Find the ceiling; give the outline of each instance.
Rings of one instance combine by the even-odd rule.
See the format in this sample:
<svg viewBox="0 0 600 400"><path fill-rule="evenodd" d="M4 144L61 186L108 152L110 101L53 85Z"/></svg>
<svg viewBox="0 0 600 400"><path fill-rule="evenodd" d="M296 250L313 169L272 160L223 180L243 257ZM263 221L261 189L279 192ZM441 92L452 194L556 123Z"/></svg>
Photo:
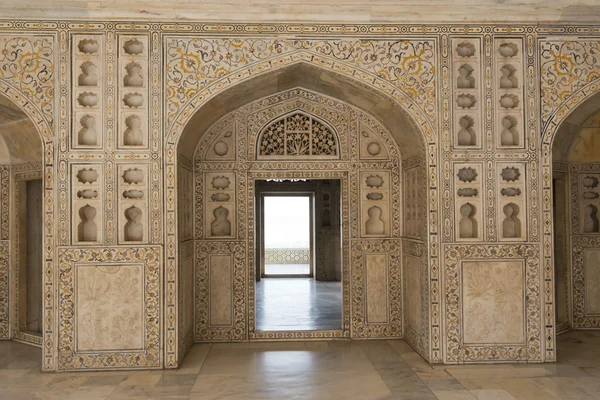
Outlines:
<svg viewBox="0 0 600 400"><path fill-rule="evenodd" d="M600 18L600 2L596 0L220 0L151 0L141 2L137 0L99 0L95 1L67 0L44 1L34 0L2 0L0 4L0 17L5 18L38 18L48 20L59 18L70 19L110 19L179 20L264 22L304 22L309 21L359 23L398 23L453 22L458 23L481 22L540 22L597 23Z"/></svg>

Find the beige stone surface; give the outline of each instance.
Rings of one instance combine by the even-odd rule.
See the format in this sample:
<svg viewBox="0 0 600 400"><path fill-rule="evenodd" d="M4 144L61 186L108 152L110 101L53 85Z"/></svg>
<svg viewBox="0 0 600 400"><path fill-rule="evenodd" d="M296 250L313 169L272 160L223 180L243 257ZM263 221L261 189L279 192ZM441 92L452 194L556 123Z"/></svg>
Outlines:
<svg viewBox="0 0 600 400"><path fill-rule="evenodd" d="M77 298L76 302L77 342L78 351L92 350L96 351L109 350L125 350L142 349L144 343L143 314L143 284L142 267L134 265L111 266L93 265L77 266Z"/></svg>
<svg viewBox="0 0 600 400"><path fill-rule="evenodd" d="M509 343L524 343L525 339L524 294L524 264L519 261L470 261L462 263L463 301L464 343L477 344L492 343L496 344Z"/></svg>
<svg viewBox="0 0 600 400"><path fill-rule="evenodd" d="M475 3L468 0L456 0L450 3L437 0L418 1L414 0L372 0L368 2L357 0L327 0L323 1L311 0L304 2L296 0L260 0L256 1L240 0L229 0L225 2L172 0L166 1L154 0L142 3L131 0L120 1L106 0L89 1L63 0L46 3L36 0L9 0L2 3L2 14L7 17L18 16L40 17L59 16L63 18L105 18L126 19L130 18L187 20L194 19L214 21L251 21L255 22L276 21L396 22L405 23L448 21L456 22L491 21L497 22L514 21L561 21L596 22L600 13L597 2L593 0L556 0L552 1L534 0L519 2L498 3L492 0L483 0Z"/></svg>
<svg viewBox="0 0 600 400"><path fill-rule="evenodd" d="M366 262L366 283L367 323L388 323L388 311L389 307L388 300L388 257L384 254L368 254L365 256Z"/></svg>
<svg viewBox="0 0 600 400"><path fill-rule="evenodd" d="M210 291L210 326L216 326L231 325L233 316L232 314L233 300L233 261L231 255L211 254L209 263Z"/></svg>

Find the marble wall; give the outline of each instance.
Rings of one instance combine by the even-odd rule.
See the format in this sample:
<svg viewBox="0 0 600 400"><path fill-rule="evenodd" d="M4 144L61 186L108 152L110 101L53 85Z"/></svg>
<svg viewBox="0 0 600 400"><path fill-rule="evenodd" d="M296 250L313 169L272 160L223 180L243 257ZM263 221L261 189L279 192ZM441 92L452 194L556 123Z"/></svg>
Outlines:
<svg viewBox="0 0 600 400"><path fill-rule="evenodd" d="M266 178L340 179L345 265L342 274L346 307L343 333L356 338L403 336L430 362L555 361L554 251L552 188L552 143L561 125L580 105L600 91L597 26L525 25L197 24L0 20L0 92L30 119L42 140L44 286L43 370L177 367L193 340L267 340L253 330L254 182ZM313 148L298 140L281 151L273 140L261 142L257 133L271 122L271 130L298 107L325 141ZM598 275L593 267L598 246L593 235L582 235L573 246L573 275L587 277L590 289ZM583 281L573 287L573 319L595 328L595 295ZM0 336L9 337L7 259L6 253L0 260ZM582 233L595 233L594 209L585 202L570 221ZM293 90L297 85L312 96L272 105L259 102ZM128 288L122 308L109 306L121 295L118 288ZM569 169L583 178L597 174L597 170ZM331 150L331 130L339 133L336 152ZM8 209L3 208L0 229L6 226ZM375 192L371 176L384 180ZM204 151L201 162L194 158L196 149ZM85 302L90 292L102 301ZM248 119L240 117L239 109L246 108ZM291 338L316 337L301 332ZM380 139L378 152L370 139ZM486 332L487 321L498 329ZM7 250L11 239L2 233Z"/></svg>

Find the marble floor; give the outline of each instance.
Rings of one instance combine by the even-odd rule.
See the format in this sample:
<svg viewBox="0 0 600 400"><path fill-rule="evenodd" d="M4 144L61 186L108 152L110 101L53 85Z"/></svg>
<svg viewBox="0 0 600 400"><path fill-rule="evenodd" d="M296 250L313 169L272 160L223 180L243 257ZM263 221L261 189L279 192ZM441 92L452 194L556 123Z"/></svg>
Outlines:
<svg viewBox="0 0 600 400"><path fill-rule="evenodd" d="M41 349L9 341L0 342L0 400L57 399L95 400L188 399L314 399L335 400L339 399L382 400L403 399L410 400L437 399L442 400L479 399L483 400L600 399L600 332L570 332L558 338L559 362L555 364L504 364L469 366L430 366L402 340L376 341L302 342L216 344L199 344L193 347L178 371L123 371L44 374L40 373Z"/></svg>
<svg viewBox="0 0 600 400"><path fill-rule="evenodd" d="M272 275L310 275L310 264L265 264L265 274Z"/></svg>
<svg viewBox="0 0 600 400"><path fill-rule="evenodd" d="M262 278L256 285L256 328L261 331L290 330L320 330L341 329L342 307L342 291L341 282L329 282L317 281L313 278Z"/></svg>

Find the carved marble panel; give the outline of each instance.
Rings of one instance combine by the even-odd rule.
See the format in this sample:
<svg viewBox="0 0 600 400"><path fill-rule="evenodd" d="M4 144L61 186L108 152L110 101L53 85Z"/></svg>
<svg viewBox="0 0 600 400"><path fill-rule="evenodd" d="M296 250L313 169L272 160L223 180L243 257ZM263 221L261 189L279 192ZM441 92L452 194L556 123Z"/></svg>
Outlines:
<svg viewBox="0 0 600 400"><path fill-rule="evenodd" d="M127 35L118 35L118 71L117 75L118 85L118 119L119 123L117 148L131 150L148 149L149 143L149 97L150 77L148 61L149 47L147 35Z"/></svg>
<svg viewBox="0 0 600 400"><path fill-rule="evenodd" d="M204 186L205 190L204 199L205 226L206 238L232 238L236 236L237 213L236 206L236 184L235 173L227 172L211 172L204 174Z"/></svg>
<svg viewBox="0 0 600 400"><path fill-rule="evenodd" d="M496 119L495 140L497 148L525 148L524 105L524 90L525 84L523 71L524 65L523 39L515 37L509 38L494 38L495 82L494 82L496 101Z"/></svg>
<svg viewBox="0 0 600 400"><path fill-rule="evenodd" d="M72 128L71 145L73 149L102 149L104 145L104 126L105 100L104 89L106 80L105 73L105 40L104 35L81 35L72 35L73 44L71 57L72 79Z"/></svg>
<svg viewBox="0 0 600 400"><path fill-rule="evenodd" d="M157 368L162 365L160 320L162 307L161 284L161 247L120 247L108 248L90 247L86 248L59 248L58 254L59 268L59 296L58 301L59 319L58 336L60 345L58 365L60 370L74 370L108 368Z"/></svg>
<svg viewBox="0 0 600 400"><path fill-rule="evenodd" d="M499 241L526 241L528 221L527 214L526 183L527 179L526 166L524 162L515 162L511 163L497 163L495 168L497 172L497 178L499 195L497 198L497 210L498 214L497 221L498 234L497 236Z"/></svg>
<svg viewBox="0 0 600 400"><path fill-rule="evenodd" d="M444 362L450 363L496 361L541 361L541 325L542 317L539 306L540 297L539 260L539 251L536 245L483 245L446 245L444 249L445 255L444 287L447 294L444 308L447 336L445 358Z"/></svg>
<svg viewBox="0 0 600 400"><path fill-rule="evenodd" d="M479 163L454 163L455 203L455 241L474 241L481 240L484 236L482 231L484 216L482 193L483 188L482 181L482 165Z"/></svg>
<svg viewBox="0 0 600 400"><path fill-rule="evenodd" d="M143 265L118 265L102 264L81 265L75 264L75 282L76 288L75 305L75 322L76 352L101 351L120 351L143 350L145 333L143 327L143 296L144 286Z"/></svg>
<svg viewBox="0 0 600 400"><path fill-rule="evenodd" d="M511 261L491 261L463 261L461 265L462 295L463 343L467 345L494 344L524 344L525 339L524 290L525 283L524 264L523 260Z"/></svg>
<svg viewBox="0 0 600 400"><path fill-rule="evenodd" d="M573 295L573 328L587 329L594 328L600 328L600 293L598 289L600 282L600 239L596 236L572 236L572 243Z"/></svg>
<svg viewBox="0 0 600 400"><path fill-rule="evenodd" d="M586 315L596 315L600 316L600 249L596 248L597 249L586 249L584 259L585 291L585 311Z"/></svg>
<svg viewBox="0 0 600 400"><path fill-rule="evenodd" d="M404 309L406 324L406 329L412 329L416 335L422 335L422 303L421 298L422 294L421 273L421 262L420 258L413 256L405 256L403 269L405 276L404 280L405 300Z"/></svg>
<svg viewBox="0 0 600 400"><path fill-rule="evenodd" d="M402 292L401 269L401 243L394 240L371 240L367 241L355 240L352 244L352 275L351 280L353 297L352 302L352 332L354 338L385 337L400 337L402 333ZM388 303L386 321L384 318L383 303ZM369 293L369 288L380 291L379 293ZM383 276L384 269L387 273L387 277ZM387 293L380 293L386 289Z"/></svg>
<svg viewBox="0 0 600 400"><path fill-rule="evenodd" d="M197 241L196 253L195 290L196 295L195 334L196 341L232 340L242 340L246 338L246 251L244 242L202 241Z"/></svg>
<svg viewBox="0 0 600 400"><path fill-rule="evenodd" d="M365 276L366 308L366 324L377 324L388 323L388 312L389 308L388 295L388 258L386 254L365 254L365 260L366 272Z"/></svg>
<svg viewBox="0 0 600 400"><path fill-rule="evenodd" d="M230 254L210 254L208 263L209 273L209 302L210 306L209 315L209 327L230 327L233 323L233 282L233 256Z"/></svg>
<svg viewBox="0 0 600 400"><path fill-rule="evenodd" d="M73 199L71 203L72 211L72 243L80 245L96 245L104 242L104 209L105 205L104 200L104 166L101 164L71 164L71 194Z"/></svg>

